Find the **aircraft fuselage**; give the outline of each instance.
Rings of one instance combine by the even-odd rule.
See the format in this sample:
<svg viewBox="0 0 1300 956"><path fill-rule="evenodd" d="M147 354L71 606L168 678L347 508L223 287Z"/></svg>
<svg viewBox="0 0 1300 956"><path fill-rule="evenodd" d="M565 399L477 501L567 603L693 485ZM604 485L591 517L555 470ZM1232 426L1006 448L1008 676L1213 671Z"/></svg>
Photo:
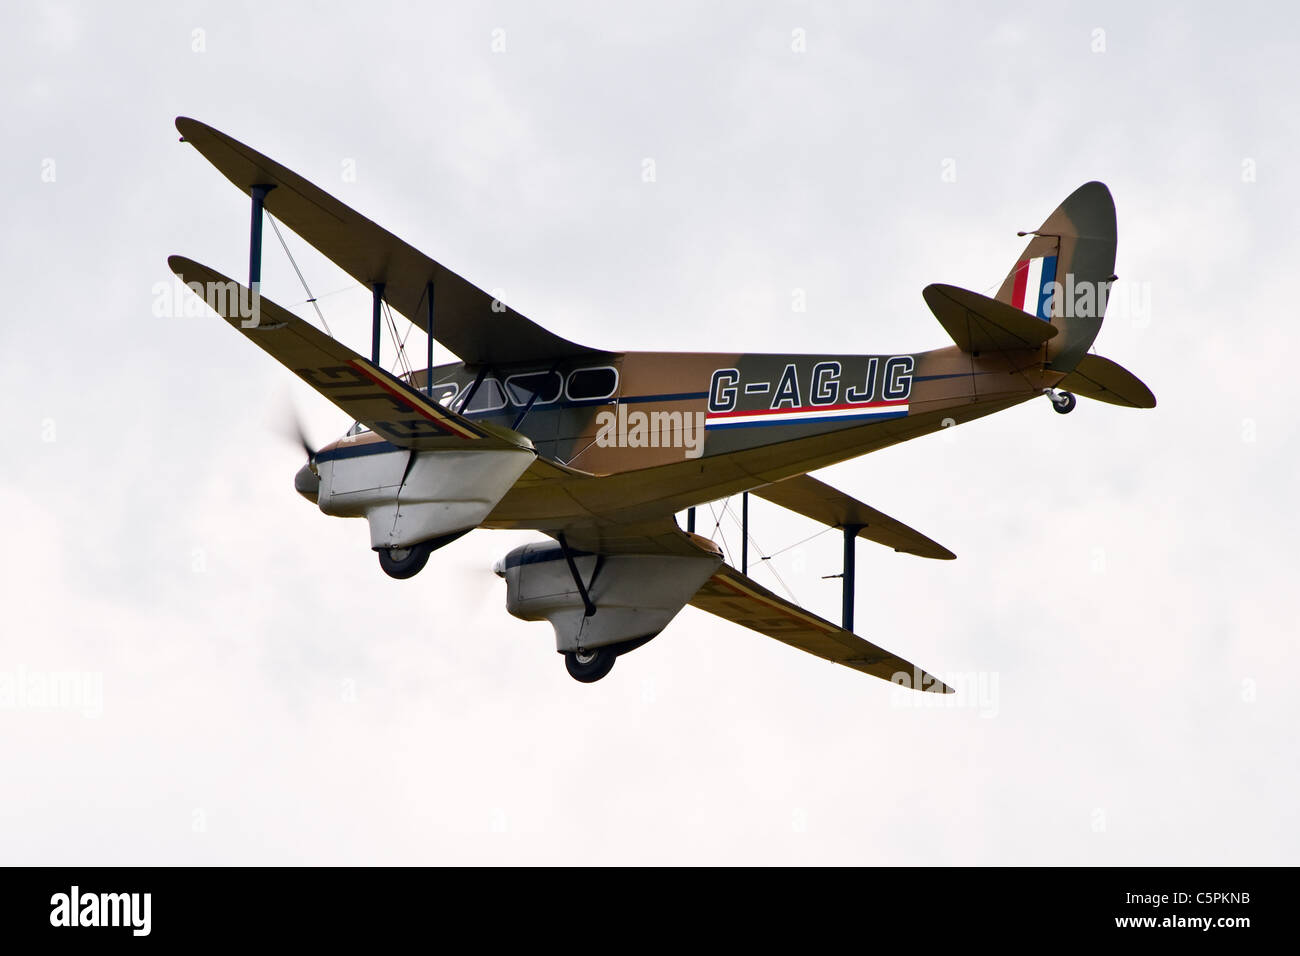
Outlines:
<svg viewBox="0 0 1300 956"><path fill-rule="evenodd" d="M557 497L555 483L519 482L484 521L484 527L538 527L564 517L581 521L615 504L622 519L649 519L828 465L983 416L1033 398L1060 381L1063 374L1042 368L1042 349L973 355L952 346L932 351L875 355L629 352L581 363L485 368L455 363L433 368L433 397L476 421L518 430L532 441L541 458L592 474L624 477L613 485L576 479ZM325 448L319 456L375 454L396 449L372 434L364 431ZM426 371L413 373L410 384L426 391ZM544 495L551 504L541 508L537 495Z"/></svg>

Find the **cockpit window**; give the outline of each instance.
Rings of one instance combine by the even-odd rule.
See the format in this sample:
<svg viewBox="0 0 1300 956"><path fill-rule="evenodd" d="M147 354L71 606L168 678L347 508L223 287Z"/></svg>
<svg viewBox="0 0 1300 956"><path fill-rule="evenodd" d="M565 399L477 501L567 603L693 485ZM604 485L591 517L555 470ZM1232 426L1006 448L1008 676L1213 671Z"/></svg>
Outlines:
<svg viewBox="0 0 1300 956"><path fill-rule="evenodd" d="M438 383L433 386L433 397L435 401L444 406L449 406L458 391L458 386L454 383Z"/></svg>
<svg viewBox="0 0 1300 956"><path fill-rule="evenodd" d="M346 437L352 437L360 434L364 432L370 432L370 427L357 420L346 434Z"/></svg>

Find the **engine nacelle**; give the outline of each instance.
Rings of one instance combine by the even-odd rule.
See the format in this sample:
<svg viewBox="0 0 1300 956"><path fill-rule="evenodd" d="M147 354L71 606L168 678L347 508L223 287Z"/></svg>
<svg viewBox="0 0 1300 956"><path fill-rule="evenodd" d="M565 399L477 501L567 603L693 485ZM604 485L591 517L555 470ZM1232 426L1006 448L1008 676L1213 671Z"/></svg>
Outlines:
<svg viewBox="0 0 1300 956"><path fill-rule="evenodd" d="M478 526L537 457L532 449L445 449L417 452L413 462L409 450L396 449L370 454L347 454L341 445L332 457L318 463L320 482L316 502L323 513L336 516L368 518L372 548L403 548ZM360 445L357 452L372 446Z"/></svg>
<svg viewBox="0 0 1300 956"><path fill-rule="evenodd" d="M575 555L575 563L597 612L587 617L582 599L559 544L538 542L519 546L498 562L493 570L507 583L507 610L514 616L528 621L548 620L555 630L557 650L565 652L588 650L654 636L668 624L722 563L716 556Z"/></svg>

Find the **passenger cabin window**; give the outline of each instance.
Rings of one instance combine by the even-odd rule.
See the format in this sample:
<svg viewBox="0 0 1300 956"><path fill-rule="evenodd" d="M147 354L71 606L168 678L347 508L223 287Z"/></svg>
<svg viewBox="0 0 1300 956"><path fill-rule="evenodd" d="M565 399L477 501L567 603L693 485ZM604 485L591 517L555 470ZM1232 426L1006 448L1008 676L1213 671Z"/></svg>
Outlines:
<svg viewBox="0 0 1300 956"><path fill-rule="evenodd" d="M506 381L506 389L511 402L518 406L525 406L537 396L535 404L549 404L558 400L562 391L563 381L562 376L557 371L550 371L509 376Z"/></svg>
<svg viewBox="0 0 1300 956"><path fill-rule="evenodd" d="M609 398L617 390L618 378L616 370L610 366L575 370L568 377L567 394L569 399L577 401Z"/></svg>
<svg viewBox="0 0 1300 956"><path fill-rule="evenodd" d="M499 380L491 377L486 377L473 394L467 412L484 412L500 410L506 406L505 393ZM473 388L472 383L465 388Z"/></svg>

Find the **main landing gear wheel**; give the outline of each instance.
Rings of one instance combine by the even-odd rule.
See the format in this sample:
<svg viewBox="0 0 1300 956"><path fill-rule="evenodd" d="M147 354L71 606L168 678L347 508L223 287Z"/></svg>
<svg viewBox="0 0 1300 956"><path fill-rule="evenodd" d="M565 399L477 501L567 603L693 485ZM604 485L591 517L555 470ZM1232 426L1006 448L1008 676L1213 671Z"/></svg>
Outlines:
<svg viewBox="0 0 1300 956"><path fill-rule="evenodd" d="M1067 391L1062 391L1052 397L1052 406L1054 411L1060 414L1067 414L1073 410L1077 404L1077 399L1075 395Z"/></svg>
<svg viewBox="0 0 1300 956"><path fill-rule="evenodd" d="M407 548L382 548L377 551L380 565L385 573L396 579L407 579L412 577L424 568L433 549L432 543L426 542Z"/></svg>
<svg viewBox="0 0 1300 956"><path fill-rule="evenodd" d="M605 677L612 669L619 653L610 646L587 651L568 652L564 654L567 671L574 679L586 683L593 683Z"/></svg>

